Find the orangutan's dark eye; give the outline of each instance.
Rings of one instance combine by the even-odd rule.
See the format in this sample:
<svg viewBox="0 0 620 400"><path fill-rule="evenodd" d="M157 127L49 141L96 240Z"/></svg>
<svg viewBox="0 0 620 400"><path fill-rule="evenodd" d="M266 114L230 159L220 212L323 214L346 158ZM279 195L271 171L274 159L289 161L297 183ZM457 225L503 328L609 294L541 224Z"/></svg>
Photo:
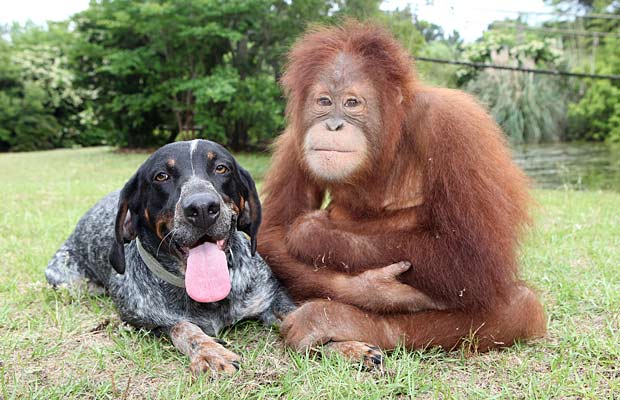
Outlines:
<svg viewBox="0 0 620 400"><path fill-rule="evenodd" d="M224 165L221 164L216 166L215 171L218 174L224 174L229 171L229 168Z"/></svg>
<svg viewBox="0 0 620 400"><path fill-rule="evenodd" d="M352 108L357 106L360 105L360 101L355 98L348 98L344 104L345 107Z"/></svg>
<svg viewBox="0 0 620 400"><path fill-rule="evenodd" d="M169 179L170 177L167 173L163 172L160 172L155 175L154 180L158 182L163 182Z"/></svg>
<svg viewBox="0 0 620 400"><path fill-rule="evenodd" d="M324 97L320 97L317 101L317 104L321 106L327 107L332 105L332 101L328 97L322 96Z"/></svg>

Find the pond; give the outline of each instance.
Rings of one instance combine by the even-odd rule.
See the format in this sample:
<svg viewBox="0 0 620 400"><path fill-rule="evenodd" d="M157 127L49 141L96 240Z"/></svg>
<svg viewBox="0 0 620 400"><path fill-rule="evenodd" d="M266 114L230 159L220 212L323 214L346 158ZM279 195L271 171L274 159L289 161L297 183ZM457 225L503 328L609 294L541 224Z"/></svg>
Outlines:
<svg viewBox="0 0 620 400"><path fill-rule="evenodd" d="M556 143L550 144L513 146L513 155L515 160L536 183L536 187L552 189L599 190L609 190L620 191L620 146L600 143Z"/></svg>

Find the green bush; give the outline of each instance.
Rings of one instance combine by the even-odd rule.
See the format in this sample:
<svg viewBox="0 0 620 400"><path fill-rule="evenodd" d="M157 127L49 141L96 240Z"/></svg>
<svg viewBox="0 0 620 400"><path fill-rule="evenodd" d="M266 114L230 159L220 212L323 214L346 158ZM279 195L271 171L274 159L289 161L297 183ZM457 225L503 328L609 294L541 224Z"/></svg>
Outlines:
<svg viewBox="0 0 620 400"><path fill-rule="evenodd" d="M518 72L489 70L479 73L477 77L466 85L466 90L476 95L489 109L512 143L538 143L559 140L563 135L566 125L566 111L567 103L562 93L561 78L544 77Z"/></svg>
<svg viewBox="0 0 620 400"><path fill-rule="evenodd" d="M455 65L430 63L431 62L418 62L416 66L419 73L424 81L440 87L448 87L455 88L458 86L457 73L459 67ZM455 45L451 45L445 41L436 41L429 43L421 49L420 55L426 57L449 60L454 60L459 59L458 50Z"/></svg>
<svg viewBox="0 0 620 400"><path fill-rule="evenodd" d="M566 80L560 77L506 70L461 68L457 73L460 84L468 91L474 94L487 106L512 143L535 143L560 140L564 137L567 124L567 107L570 95ZM487 31L481 40L466 47L463 56L471 61L516 67L532 68L564 68L566 61L557 41L548 39L540 40L530 34L527 41L517 40L515 32L495 31Z"/></svg>
<svg viewBox="0 0 620 400"><path fill-rule="evenodd" d="M21 151L81 145L101 144L106 141L107 135L95 130L96 120L91 110L85 105L85 101L92 96L93 91L77 87L74 82L74 75L65 52L75 37L68 30L66 24L50 24L46 30L30 25L24 27L14 26L10 33L11 42L0 39L0 107L0 149Z"/></svg>
<svg viewBox="0 0 620 400"><path fill-rule="evenodd" d="M215 73L203 81L196 89L196 123L201 129L199 133L191 136L211 139L235 149L265 148L268 141L284 128L284 105L279 87L273 76L265 74L259 74L240 79L238 71L231 67L216 68ZM191 137L186 134L180 137L184 139Z"/></svg>
<svg viewBox="0 0 620 400"><path fill-rule="evenodd" d="M620 142L620 81L599 80L588 80L584 81L585 94L578 102L569 105L568 114L570 123L569 134L570 139L584 139L588 140ZM597 52L596 72L600 74L620 75L620 39L612 37L607 37Z"/></svg>
<svg viewBox="0 0 620 400"><path fill-rule="evenodd" d="M577 103L569 105L569 118L571 128L569 132L570 137L574 138L599 141L604 140L612 141L616 142L620 141L620 88L612 85L610 81L598 80L590 84L583 98Z"/></svg>

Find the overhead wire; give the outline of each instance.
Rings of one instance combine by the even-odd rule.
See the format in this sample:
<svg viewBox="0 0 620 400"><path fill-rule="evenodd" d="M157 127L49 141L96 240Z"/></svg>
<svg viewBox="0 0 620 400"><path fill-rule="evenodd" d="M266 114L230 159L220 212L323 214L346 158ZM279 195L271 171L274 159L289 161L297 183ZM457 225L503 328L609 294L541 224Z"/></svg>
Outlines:
<svg viewBox="0 0 620 400"><path fill-rule="evenodd" d="M484 11L491 12L507 14L532 15L536 15L559 16L579 18L586 19L607 19L620 20L620 14L610 13L594 13L582 14L572 13L557 11L526 11L514 10L496 9L474 8L469 8L472 10Z"/></svg>
<svg viewBox="0 0 620 400"><path fill-rule="evenodd" d="M613 33L609 32L591 31L580 31L568 29L556 28L536 27L515 23L500 21L496 21L491 24L491 26L495 26L511 28L532 31L537 31L549 33L555 33L567 35L585 36L608 37L613 37L620 38L620 34Z"/></svg>
<svg viewBox="0 0 620 400"><path fill-rule="evenodd" d="M605 79L615 81L620 80L620 75L615 75L573 72L553 69L529 68L465 61L441 59L429 57L420 56L415 58L415 61L467 66L478 69L491 69L517 71L528 73L540 74L580 78L599 79ZM469 8L467 9L491 12L516 14L521 15L550 15L580 18L603 19L620 20L620 14L591 13L582 15L580 14L555 11L546 12L540 11L527 11L475 8ZM620 34L607 32L589 31L579 31L567 29L539 27L531 27L524 25L505 23L506 27L517 29L540 31L550 33L581 36L606 37L620 37ZM455 7L451 5L450 10L453 15L455 11ZM502 22L494 22L495 25L500 25Z"/></svg>
<svg viewBox="0 0 620 400"><path fill-rule="evenodd" d="M533 68L517 67L502 65L482 63L466 61L450 60L433 58L429 57L419 56L414 58L415 61L429 62L436 63L469 66L478 69L492 69L516 71L549 75L596 79L605 79L615 81L620 79L620 75L591 74L549 69Z"/></svg>

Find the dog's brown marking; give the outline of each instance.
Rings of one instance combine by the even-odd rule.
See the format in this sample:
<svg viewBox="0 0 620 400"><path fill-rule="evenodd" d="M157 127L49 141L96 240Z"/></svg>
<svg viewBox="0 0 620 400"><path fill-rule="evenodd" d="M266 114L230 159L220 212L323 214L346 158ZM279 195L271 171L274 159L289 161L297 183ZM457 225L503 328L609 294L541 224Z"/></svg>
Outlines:
<svg viewBox="0 0 620 400"><path fill-rule="evenodd" d="M207 372L214 376L221 374L231 374L235 372L239 369L239 365L240 357L234 353L228 350L215 339L207 335L197 326L187 321L178 322L171 330L170 335L173 343L178 350L190 358L190 370L194 376Z"/></svg>
<svg viewBox="0 0 620 400"><path fill-rule="evenodd" d="M173 168L175 165L176 161L173 159L169 159L166 164L169 168Z"/></svg>
<svg viewBox="0 0 620 400"><path fill-rule="evenodd" d="M173 219L173 215L170 213L163 213L159 215L156 217L155 230L157 237L161 240L163 240L165 235L164 233L164 229L168 229Z"/></svg>
<svg viewBox="0 0 620 400"><path fill-rule="evenodd" d="M150 217L148 209L145 209L144 212L145 219L150 225Z"/></svg>
<svg viewBox="0 0 620 400"><path fill-rule="evenodd" d="M244 210L245 206L245 199L240 194L240 201L239 208L239 212L242 212Z"/></svg>
<svg viewBox="0 0 620 400"><path fill-rule="evenodd" d="M163 240L163 235L162 230L166 225L165 221L161 221L161 220L157 222L156 227L156 234L160 240Z"/></svg>
<svg viewBox="0 0 620 400"><path fill-rule="evenodd" d="M209 160L213 160L214 159L216 155L211 151L210 150L207 154L207 156Z"/></svg>

